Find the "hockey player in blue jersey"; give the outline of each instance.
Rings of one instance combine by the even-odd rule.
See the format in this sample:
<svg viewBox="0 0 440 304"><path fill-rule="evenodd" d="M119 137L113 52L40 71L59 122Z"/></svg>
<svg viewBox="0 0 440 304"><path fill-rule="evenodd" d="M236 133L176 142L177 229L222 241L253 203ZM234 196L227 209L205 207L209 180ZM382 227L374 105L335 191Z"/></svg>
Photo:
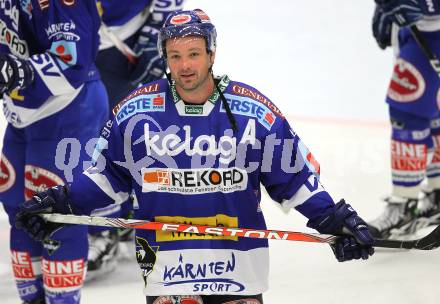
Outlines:
<svg viewBox="0 0 440 304"><path fill-rule="evenodd" d="M157 35L159 30L169 14L182 9L185 0L133 0L125 1L123 6L119 0L98 0L97 5L102 21L100 31L100 44L96 62L108 94L110 108L112 108L130 92L141 84L162 78L164 74L164 65L157 52ZM100 227L89 227L89 247L87 281L104 275L112 271L116 268L119 250L119 239L129 241L132 237L132 229L119 230ZM131 197L128 202L118 205L114 205L102 210L97 211L95 215L114 217L125 217L131 213ZM120 47L124 43L126 47Z"/></svg>
<svg viewBox="0 0 440 304"><path fill-rule="evenodd" d="M267 229L260 205L262 185L273 200L286 208L294 208L309 219L307 225L323 233L341 234L344 227L353 235L342 235L332 248L337 260L366 259L373 254L373 241L366 224L351 206L342 200L336 204L319 182L319 165L304 144L272 101L252 86L231 80L227 76L213 77L212 70L216 53L216 31L208 16L201 9L172 13L160 31L157 49L171 71L167 78L149 83L132 92L113 109L114 117L102 131L92 166L70 186L56 187L38 194L22 205L16 224L38 239L44 239L53 230L53 224L46 222L37 214L51 212L89 214L93 209L124 201L133 190L138 198L138 208L134 210L134 218L158 221ZM268 287L268 240L186 234L140 230L136 232L136 255L144 282L144 291L148 304L155 303L263 303L262 294Z"/></svg>
<svg viewBox="0 0 440 304"><path fill-rule="evenodd" d="M415 24L433 52L440 57L440 2L429 0L376 0L377 5L373 19L373 33L379 45L383 49L393 44L396 52L395 64L386 99L389 106L389 113L392 127L391 144L391 156L392 190L391 195L385 199L386 203L385 211L376 219L370 223L372 232L375 237L386 238L393 234L397 236L414 232L419 227L429 224L440 224L440 80L438 76L430 65L428 60L410 32L409 26ZM426 178L428 186L422 190L421 183Z"/></svg>
<svg viewBox="0 0 440 304"><path fill-rule="evenodd" d="M37 242L15 227L15 219L19 203L32 197L35 192L72 181L72 176L81 174L83 161L87 161L85 147L90 139L99 135L99 131L108 117L108 107L106 93L96 68L93 63L97 53L99 40L98 32L100 21L94 0L56 0L0 0L0 89L4 115L8 122L4 137L0 166L0 200L9 217L10 225L10 247L13 273L20 298L25 303L79 303L80 291L85 273L87 253L87 227L71 226L56 232L42 243ZM83 148L76 151L73 147Z"/></svg>

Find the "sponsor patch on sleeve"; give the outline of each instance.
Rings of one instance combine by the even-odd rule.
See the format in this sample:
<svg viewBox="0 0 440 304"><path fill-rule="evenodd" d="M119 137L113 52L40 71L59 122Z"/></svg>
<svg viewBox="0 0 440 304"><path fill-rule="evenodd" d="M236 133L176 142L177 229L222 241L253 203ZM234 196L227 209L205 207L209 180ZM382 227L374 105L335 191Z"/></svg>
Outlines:
<svg viewBox="0 0 440 304"><path fill-rule="evenodd" d="M116 122L119 124L129 118L138 113L149 112L165 112L165 93L163 92L161 93L152 94L146 95L141 95L129 100L122 105L119 109L116 114Z"/></svg>
<svg viewBox="0 0 440 304"><path fill-rule="evenodd" d="M225 97L233 114L242 115L249 117L255 118L264 127L269 131L275 122L277 118L273 112L269 108L263 104L250 98L246 97L238 96L230 94L224 94ZM222 102L220 112L226 112Z"/></svg>

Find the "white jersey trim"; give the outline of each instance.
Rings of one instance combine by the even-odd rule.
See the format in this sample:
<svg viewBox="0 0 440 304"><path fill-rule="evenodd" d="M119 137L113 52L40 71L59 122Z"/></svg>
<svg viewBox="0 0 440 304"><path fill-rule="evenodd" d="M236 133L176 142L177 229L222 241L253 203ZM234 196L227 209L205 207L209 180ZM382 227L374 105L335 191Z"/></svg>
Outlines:
<svg viewBox="0 0 440 304"><path fill-rule="evenodd" d="M7 121L16 128L24 128L36 122L52 115L62 110L68 106L77 96L80 92L83 86L82 84L78 89L71 91L67 94L56 96L52 96L47 99L40 107L36 109L21 107L16 105L13 101L10 96L4 94L3 99L3 111Z"/></svg>
<svg viewBox="0 0 440 304"><path fill-rule="evenodd" d="M100 189L102 191L108 196L112 199L113 199L115 204L120 204L124 202L129 198L129 194L125 192L115 192L110 182L106 176L100 173L89 173L88 171L90 168L85 171L82 173L91 179Z"/></svg>
<svg viewBox="0 0 440 304"><path fill-rule="evenodd" d="M123 41L131 36L139 30L145 23L149 15L146 10L142 10L138 15L134 16L131 20L124 24L119 26L107 26L107 30L114 34L117 38ZM99 30L100 37L100 41L99 50L102 50L116 46L112 41L112 39L106 35L104 30Z"/></svg>
<svg viewBox="0 0 440 304"><path fill-rule="evenodd" d="M281 203L282 207L287 209L290 208L294 208L302 204L308 200L310 198L316 194L325 190L320 183L317 178L313 175L311 175L308 179L309 184L313 186L312 191L306 185L302 185L299 189L289 200L285 200Z"/></svg>
<svg viewBox="0 0 440 304"><path fill-rule="evenodd" d="M69 82L64 75L60 70L57 64L49 54L45 53L46 54L36 55L32 56L29 61L33 65L34 69L38 74L53 96L68 94L76 90Z"/></svg>
<svg viewBox="0 0 440 304"><path fill-rule="evenodd" d="M431 32L440 30L440 15L435 15L437 16L426 16L422 19L416 23L418 29L421 31Z"/></svg>

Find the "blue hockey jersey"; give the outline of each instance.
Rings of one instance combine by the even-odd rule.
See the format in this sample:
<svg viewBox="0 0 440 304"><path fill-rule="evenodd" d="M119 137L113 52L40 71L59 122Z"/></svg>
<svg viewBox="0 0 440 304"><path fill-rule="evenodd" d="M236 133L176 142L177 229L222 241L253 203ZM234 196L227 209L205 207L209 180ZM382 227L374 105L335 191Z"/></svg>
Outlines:
<svg viewBox="0 0 440 304"><path fill-rule="evenodd" d="M74 209L79 214L90 214L91 210L113 203L123 202L133 190L139 207L135 211L134 218L154 221L265 229L266 225L260 206L262 184L272 199L285 207L295 208L310 219L319 216L334 203L318 181L319 165L272 101L253 87L230 80L226 75L219 79L219 87L223 92L238 126L237 130L233 131L217 89L203 105L185 103L165 78L146 85L134 91L113 110L114 118L104 127L94 155L94 165L71 184L70 194ZM136 234L136 255L143 274L146 295L207 294L257 294L266 291L268 283L268 240L210 236L196 234L138 230Z"/></svg>
<svg viewBox="0 0 440 304"><path fill-rule="evenodd" d="M409 27L396 27L393 27L393 35L392 40L395 50L396 60L389 85L386 101L391 107L420 117L432 119L438 117L438 113L440 106L440 96L437 91L440 84L438 76L429 63L425 55L412 35ZM421 7L426 7L426 14L418 21L415 24L429 48L437 57L440 57L440 1L425 0L420 2Z"/></svg>
<svg viewBox="0 0 440 304"><path fill-rule="evenodd" d="M0 5L0 52L12 54L23 59L27 59L34 69L34 82L25 89L16 91L3 96L3 111L9 123L18 128L23 128L39 120L49 116L67 107L79 93L85 82L98 79L99 75L93 63L97 54L99 40L98 31L100 20L96 7L95 0L1 0Z"/></svg>
<svg viewBox="0 0 440 304"><path fill-rule="evenodd" d="M143 25L147 25L160 28L165 21L167 17L171 12L180 10L183 8L184 0L158 0L154 1L150 0L133 0L125 1L123 6L120 0L98 0L97 5L102 18L102 21L115 36L121 40L125 40L136 33ZM101 41L100 50L115 46L111 38L107 36L104 30L101 34Z"/></svg>

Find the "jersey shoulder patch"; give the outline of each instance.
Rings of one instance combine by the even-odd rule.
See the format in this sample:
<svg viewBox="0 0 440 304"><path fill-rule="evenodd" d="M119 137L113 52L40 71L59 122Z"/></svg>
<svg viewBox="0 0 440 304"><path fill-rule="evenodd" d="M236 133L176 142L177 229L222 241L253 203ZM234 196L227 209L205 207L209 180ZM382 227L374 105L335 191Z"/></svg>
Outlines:
<svg viewBox="0 0 440 304"><path fill-rule="evenodd" d="M134 115L138 113L149 112L165 112L165 106L166 90L167 86L162 83L162 81L157 81L140 87L133 91L113 108L112 112L118 125L122 122L128 119Z"/></svg>
<svg viewBox="0 0 440 304"><path fill-rule="evenodd" d="M227 100L232 113L255 118L261 124L269 131L277 119L285 119L281 112L269 99L254 88L242 83L234 82L231 81L230 85L224 95ZM222 104L220 111L225 112Z"/></svg>

